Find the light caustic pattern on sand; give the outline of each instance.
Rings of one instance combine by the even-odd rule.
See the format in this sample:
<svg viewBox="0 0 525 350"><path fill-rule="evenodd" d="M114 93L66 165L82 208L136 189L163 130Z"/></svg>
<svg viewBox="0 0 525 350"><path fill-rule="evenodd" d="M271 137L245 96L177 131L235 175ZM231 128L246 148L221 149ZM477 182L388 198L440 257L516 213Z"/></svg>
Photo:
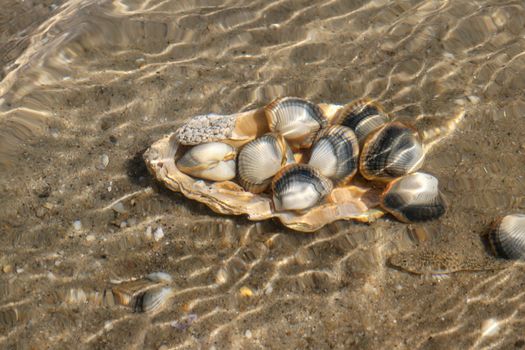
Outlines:
<svg viewBox="0 0 525 350"><path fill-rule="evenodd" d="M371 225L335 223L313 235L300 235L268 222L254 225L243 219L216 216L205 207L158 187L147 173L140 155L153 141L174 130L191 116L211 112L227 114L262 106L278 96L289 95L336 103L367 97L381 101L389 114L420 129L431 148L424 170L438 177L451 209L439 222L424 225L434 231L431 241L484 255L478 236L496 215L525 206L525 184L522 177L525 130L522 126L525 6L519 1L340 1L244 1L236 0L194 1L131 0L109 1L34 1L30 4L14 1L0 17L0 52L7 52L0 60L0 188L3 205L0 216L0 343L3 348L16 343L33 347L140 348L250 347L255 348L415 348L450 347L448 341L462 338L461 348L521 346L524 314L518 264L505 270L453 274L440 282L419 278L385 266L388 256L416 249L406 235L406 225L385 218ZM132 313L132 309L97 298L121 280L140 279L157 270L172 274L174 294L158 313Z"/></svg>

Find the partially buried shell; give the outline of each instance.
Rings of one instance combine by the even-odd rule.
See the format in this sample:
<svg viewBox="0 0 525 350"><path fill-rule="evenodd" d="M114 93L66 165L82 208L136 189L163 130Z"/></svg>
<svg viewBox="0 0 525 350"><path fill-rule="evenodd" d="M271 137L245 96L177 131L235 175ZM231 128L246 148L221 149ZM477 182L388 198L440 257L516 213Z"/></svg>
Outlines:
<svg viewBox="0 0 525 350"><path fill-rule="evenodd" d="M495 255L508 259L525 259L525 214L517 214L507 215L495 221L485 238L486 238Z"/></svg>
<svg viewBox="0 0 525 350"><path fill-rule="evenodd" d="M146 291L137 298L135 304L133 308L135 312L155 313L162 310L162 309L168 302L174 294L174 291L172 287L157 287Z"/></svg>
<svg viewBox="0 0 525 350"><path fill-rule="evenodd" d="M360 144L362 144L367 136L374 131L385 124L389 121L389 117L384 111L381 105L368 99L363 99L349 103L342 107L338 112L334 118L333 123L342 125L348 127L354 131Z"/></svg>
<svg viewBox="0 0 525 350"><path fill-rule="evenodd" d="M308 164L318 169L321 174L331 179L337 184L347 182L354 176L357 171L359 148L356 136L350 128L338 125L333 125L320 131L312 147L312 152Z"/></svg>
<svg viewBox="0 0 525 350"><path fill-rule="evenodd" d="M434 176L423 173L414 173L397 179L391 182L382 194L381 203L382 207L401 221L409 223L414 222L428 221L439 217L444 214L446 206L438 187L438 180Z"/></svg>
<svg viewBox="0 0 525 350"><path fill-rule="evenodd" d="M187 174L196 177L208 180L219 181L224 181L234 179L236 172L236 166L235 162L236 152L235 148L230 145L220 142L210 142L191 147L176 163L178 169Z"/></svg>
<svg viewBox="0 0 525 350"><path fill-rule="evenodd" d="M285 165L294 162L294 155L287 143L281 135L269 133L248 143L241 149L238 159L238 171L239 183L248 191L255 193L263 192L270 184L273 176Z"/></svg>
<svg viewBox="0 0 525 350"><path fill-rule="evenodd" d="M310 147L318 131L326 126L328 122L321 108L310 101L294 97L286 97L277 99L265 107L265 112L270 130L283 135L293 149L309 148Z"/></svg>
<svg viewBox="0 0 525 350"><path fill-rule="evenodd" d="M288 210L299 211L307 209L317 205L327 195L332 191L333 186L331 180L322 175L314 168L308 165L302 164L291 164L281 170L275 177L272 182L273 202L276 210L281 211Z"/></svg>
<svg viewBox="0 0 525 350"><path fill-rule="evenodd" d="M393 122L385 125L370 135L366 140L362 149L360 159L359 170L364 177L369 180L374 180L387 181L417 171L423 164L425 156L423 147L417 132L413 129L399 122Z"/></svg>

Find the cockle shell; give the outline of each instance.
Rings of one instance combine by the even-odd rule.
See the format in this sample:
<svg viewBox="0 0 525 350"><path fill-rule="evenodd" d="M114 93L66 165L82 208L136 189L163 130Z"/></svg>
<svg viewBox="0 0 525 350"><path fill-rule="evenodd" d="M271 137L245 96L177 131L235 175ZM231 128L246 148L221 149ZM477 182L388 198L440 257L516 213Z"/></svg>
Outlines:
<svg viewBox="0 0 525 350"><path fill-rule="evenodd" d="M342 107L338 112L334 118L333 123L342 125L348 127L353 130L360 144L362 144L368 135L388 122L389 118L381 105L368 99L362 99L350 103Z"/></svg>
<svg viewBox="0 0 525 350"><path fill-rule="evenodd" d="M317 105L307 100L294 97L286 97L284 98L278 98L265 107L265 112L270 130L283 135L293 149L309 148L319 130L327 125L328 121L321 108Z"/></svg>
<svg viewBox="0 0 525 350"><path fill-rule="evenodd" d="M444 214L446 206L438 187L438 179L431 175L419 172L415 173L396 179L389 183L382 195L381 204L384 209L389 212L402 222L408 223L426 221L435 219Z"/></svg>
<svg viewBox="0 0 525 350"><path fill-rule="evenodd" d="M154 272L142 278L135 280L123 282L104 292L104 300L109 300L108 296L112 296L113 304L116 300L117 304L130 307L136 312L158 313L163 308L175 293L174 287L170 286L173 282L171 276L164 272Z"/></svg>
<svg viewBox="0 0 525 350"><path fill-rule="evenodd" d="M487 233L485 237L493 253L497 256L508 259L525 259L525 214L519 213L514 214L510 214L496 220L493 224L491 228Z"/></svg>
<svg viewBox="0 0 525 350"><path fill-rule="evenodd" d="M290 164L279 171L272 181L272 190L275 209L279 211L290 210L301 211L315 206L331 192L333 188L332 182L312 166L304 164Z"/></svg>
<svg viewBox="0 0 525 350"><path fill-rule="evenodd" d="M170 299L174 296L175 292L173 288L168 286L160 286L148 290L143 293L138 297L136 299L133 309L136 312L156 313L161 310L168 303Z"/></svg>
<svg viewBox="0 0 525 350"><path fill-rule="evenodd" d="M424 164L425 153L417 131L399 122L393 122L385 125L370 135L365 141L361 152L359 166L360 173L368 180L390 181L395 178L403 176L416 171Z"/></svg>
<svg viewBox="0 0 525 350"><path fill-rule="evenodd" d="M270 184L273 176L285 165L294 162L294 155L284 138L279 134L268 133L246 144L240 151L238 159L238 167L239 183L248 191L255 193L263 192Z"/></svg>
<svg viewBox="0 0 525 350"><path fill-rule="evenodd" d="M333 180L336 185L348 182L354 176L357 171L358 164L359 148L356 136L351 129L340 125L333 125L321 130L318 134L316 139L312 147L311 155L308 164L319 170L321 174Z"/></svg>
<svg viewBox="0 0 525 350"><path fill-rule="evenodd" d="M239 185L231 181L215 182L210 182L193 178L181 172L177 167L175 163L182 153L180 143L181 135L193 135L195 127L202 136L207 134L201 123L195 123L192 118L182 126L183 133L179 130L158 140L144 154L144 159L149 170L157 180L161 182L172 191L180 192L186 197L204 203L215 212L227 215L247 215L248 219L256 221L277 217L285 226L298 231L309 232L315 231L334 221L351 219L364 222L371 222L385 214L379 208L379 193L374 189L365 185L353 185L335 188L328 196L326 202L310 209L303 213L289 211L279 212L274 209L271 196L266 194L256 194L246 191ZM266 121L263 107L259 109L227 116L229 120L233 120L232 139L206 139L206 142L219 141L238 146L264 134L269 131L263 127ZM322 103L321 108L327 114L327 118L332 118L340 106ZM259 124L260 127L247 127Z"/></svg>
<svg viewBox="0 0 525 350"><path fill-rule="evenodd" d="M235 161L236 155L236 150L233 146L220 142L211 142L197 145L189 149L177 162L177 167L185 173L199 178L216 181L232 180L236 175L236 165Z"/></svg>

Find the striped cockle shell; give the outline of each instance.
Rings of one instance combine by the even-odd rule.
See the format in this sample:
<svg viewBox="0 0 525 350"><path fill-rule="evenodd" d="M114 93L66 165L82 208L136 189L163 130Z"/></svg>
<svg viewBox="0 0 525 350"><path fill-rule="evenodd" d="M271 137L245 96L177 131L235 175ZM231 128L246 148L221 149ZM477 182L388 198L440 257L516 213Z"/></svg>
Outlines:
<svg viewBox="0 0 525 350"><path fill-rule="evenodd" d="M318 170L311 166L304 164L292 164L282 168L272 181L273 202L276 210L281 211L291 210L292 211L301 211L313 207L323 200L332 190L333 186L331 180L321 174Z"/></svg>
<svg viewBox="0 0 525 350"><path fill-rule="evenodd" d="M269 133L246 144L241 150L238 157L238 175L239 183L248 191L255 193L263 192L270 184L273 177L281 168L287 164L294 162L294 155L284 138L277 134Z"/></svg>
<svg viewBox="0 0 525 350"><path fill-rule="evenodd" d="M365 141L361 151L359 166L360 173L368 180L391 181L389 180L409 174L418 170L423 164L425 156L424 150L417 131L399 122L392 122L385 125L369 135Z"/></svg>
<svg viewBox="0 0 525 350"><path fill-rule="evenodd" d="M174 293L174 289L169 286L160 286L158 287L152 288L146 291L137 298L133 307L133 311L137 312L156 313L162 310L167 304L169 300L173 297Z"/></svg>
<svg viewBox="0 0 525 350"><path fill-rule="evenodd" d="M438 218L443 215L446 209L446 204L439 190L438 183L438 179L431 175L422 172L418 172L393 180L384 191L381 197L381 204L384 209L389 212L399 220L406 223L419 222L431 220Z"/></svg>
<svg viewBox="0 0 525 350"><path fill-rule="evenodd" d="M353 131L349 128L339 125L332 125L320 131L312 146L311 155L308 164L319 170L321 174L331 179L336 184L342 184L347 182L354 176L357 171L359 152L359 147L357 139Z"/></svg>
<svg viewBox="0 0 525 350"><path fill-rule="evenodd" d="M328 124L326 117L319 106L307 100L294 97L286 97L276 99L265 107L265 112L270 130L276 133L283 135L291 147L296 150L310 147L316 136L317 132Z"/></svg>
<svg viewBox="0 0 525 350"><path fill-rule="evenodd" d="M334 118L333 124L339 124L348 127L353 130L360 144L362 144L368 135L388 122L389 118L380 104L367 99L361 99L347 104L340 109Z"/></svg>
<svg viewBox="0 0 525 350"><path fill-rule="evenodd" d="M519 213L514 214L510 214L496 220L492 225L485 238L493 252L496 256L508 259L525 259L525 214Z"/></svg>

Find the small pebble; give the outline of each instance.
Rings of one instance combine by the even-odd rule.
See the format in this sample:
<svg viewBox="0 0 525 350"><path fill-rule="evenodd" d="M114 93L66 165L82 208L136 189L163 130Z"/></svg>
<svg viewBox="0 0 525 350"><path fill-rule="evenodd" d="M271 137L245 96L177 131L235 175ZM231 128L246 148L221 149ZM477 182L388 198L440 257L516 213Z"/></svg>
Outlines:
<svg viewBox="0 0 525 350"><path fill-rule="evenodd" d="M112 206L112 209L116 212L120 214L125 214L127 211L123 203L122 202L118 202Z"/></svg>
<svg viewBox="0 0 525 350"><path fill-rule="evenodd" d="M168 283L168 284L173 282L173 278L172 277L169 273L163 272L154 272L149 274L145 277L151 281L161 283Z"/></svg>
<svg viewBox="0 0 525 350"><path fill-rule="evenodd" d="M77 220L73 222L73 227L75 231L80 231L82 228L82 224L80 220Z"/></svg>
<svg viewBox="0 0 525 350"><path fill-rule="evenodd" d="M217 273L216 279L216 283L218 284L222 284L226 283L226 282L228 278L228 272L223 268L221 268Z"/></svg>
<svg viewBox="0 0 525 350"><path fill-rule="evenodd" d="M273 292L273 288L270 284L265 290L265 294L268 295L272 293Z"/></svg>
<svg viewBox="0 0 525 350"><path fill-rule="evenodd" d="M54 207L52 203L47 202L45 203L44 203L43 207L49 210L53 209L53 207Z"/></svg>
<svg viewBox="0 0 525 350"><path fill-rule="evenodd" d="M149 226L146 228L145 235L146 239L152 240L151 239L153 238L152 233L152 228L153 227Z"/></svg>
<svg viewBox="0 0 525 350"><path fill-rule="evenodd" d="M13 270L13 266L9 264L4 266L3 267L3 272L7 274L7 273L11 273Z"/></svg>
<svg viewBox="0 0 525 350"><path fill-rule="evenodd" d="M478 104L480 102L480 98L479 97L474 95L469 95L471 96L467 96L467 99L473 104Z"/></svg>
<svg viewBox="0 0 525 350"><path fill-rule="evenodd" d="M16 268L16 273L18 273L19 274L24 272L24 269L22 268Z"/></svg>
<svg viewBox="0 0 525 350"><path fill-rule="evenodd" d="M250 330L246 330L245 333L245 337L250 338L252 337L252 334Z"/></svg>
<svg viewBox="0 0 525 350"><path fill-rule="evenodd" d="M87 235L86 238L87 241L90 242L95 240L95 236L91 234L89 235Z"/></svg>
<svg viewBox="0 0 525 350"><path fill-rule="evenodd" d="M155 241L159 241L164 237L164 233L162 227L158 227L155 231L153 235Z"/></svg>
<svg viewBox="0 0 525 350"><path fill-rule="evenodd" d="M499 332L500 328L499 322L495 319L493 317L482 322L481 327L481 332L483 337L487 336L491 336L496 334Z"/></svg>
<svg viewBox="0 0 525 350"><path fill-rule="evenodd" d="M198 317L197 314L191 313L193 314L190 314L184 319L171 322L170 326L179 330L184 330L191 326L192 323L196 321Z"/></svg>
<svg viewBox="0 0 525 350"><path fill-rule="evenodd" d="M120 224L120 228L126 228L127 226L127 222L126 221L122 221Z"/></svg>
<svg viewBox="0 0 525 350"><path fill-rule="evenodd" d="M106 154L102 154L99 159L99 161L96 167L99 170L105 170L109 163L109 156Z"/></svg>
<svg viewBox="0 0 525 350"><path fill-rule="evenodd" d="M244 297L252 297L254 294L252 290L248 287L244 286L240 288L240 295Z"/></svg>
<svg viewBox="0 0 525 350"><path fill-rule="evenodd" d="M39 207L36 211L36 216L39 218L45 217L44 216L46 212L45 209L43 207Z"/></svg>

